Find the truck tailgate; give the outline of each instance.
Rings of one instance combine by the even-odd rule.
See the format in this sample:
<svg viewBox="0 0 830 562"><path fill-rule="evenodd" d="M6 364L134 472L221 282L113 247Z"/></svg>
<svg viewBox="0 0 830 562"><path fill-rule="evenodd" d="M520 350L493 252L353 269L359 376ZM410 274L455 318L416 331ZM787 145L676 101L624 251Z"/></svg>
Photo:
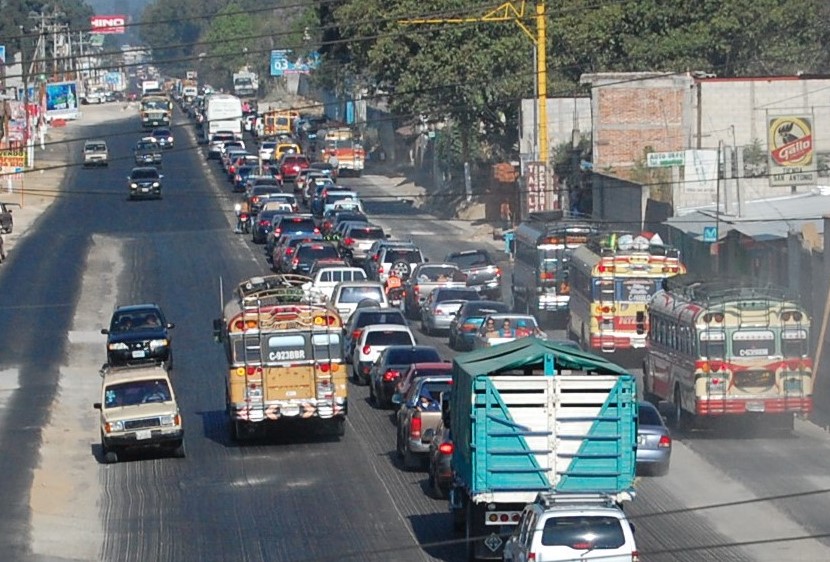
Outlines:
<svg viewBox="0 0 830 562"><path fill-rule="evenodd" d="M633 378L610 375L562 375L557 376L476 376L470 385L458 385L455 390L462 402L471 404L471 424L453 428L456 451L452 461L459 475L468 485L470 494L486 500L502 493L515 493L533 498L538 490L617 493L633 488L636 457L636 386Z"/></svg>

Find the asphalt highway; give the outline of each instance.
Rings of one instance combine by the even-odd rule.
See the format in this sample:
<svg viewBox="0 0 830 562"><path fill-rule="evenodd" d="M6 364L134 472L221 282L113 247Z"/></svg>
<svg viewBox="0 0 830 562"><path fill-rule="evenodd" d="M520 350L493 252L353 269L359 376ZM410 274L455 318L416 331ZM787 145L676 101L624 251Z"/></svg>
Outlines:
<svg viewBox="0 0 830 562"><path fill-rule="evenodd" d="M452 529L446 503L426 495L426 472L404 472L394 456L395 436L390 413L371 408L366 387L351 387L346 435L339 439L305 432L295 427L246 445L232 444L224 416L224 354L211 337L212 321L220 312L220 277L227 297L230 287L248 277L269 272L261 247L232 231L235 197L215 162L207 162L185 118L177 112L176 147L164 155L164 199L127 202L126 176L132 165L130 148L141 135L136 117L93 127L85 135L107 137L114 160L108 168L70 170L61 196L18 247L24 256L0 273L0 391L0 544L3 560L241 561L461 561L463 549ZM776 539L829 533L826 494L759 502L766 497L830 488L830 439L816 427L800 421L791 437L724 433L677 436L671 472L666 477L640 479L637 498L626 510L635 522L642 560L821 560L830 558L830 542L825 538L784 542ZM99 334L115 305L157 301L176 325L174 384L184 413L188 458L134 457L114 465L101 464L96 414L91 407L101 386L97 371L104 359L104 337ZM497 245L477 238L470 223L435 220L392 195L401 179L371 175L341 180L365 196L367 213L399 238L412 238L434 262L451 250ZM444 338L423 336L414 325L419 342L436 345L447 359L453 357Z"/></svg>

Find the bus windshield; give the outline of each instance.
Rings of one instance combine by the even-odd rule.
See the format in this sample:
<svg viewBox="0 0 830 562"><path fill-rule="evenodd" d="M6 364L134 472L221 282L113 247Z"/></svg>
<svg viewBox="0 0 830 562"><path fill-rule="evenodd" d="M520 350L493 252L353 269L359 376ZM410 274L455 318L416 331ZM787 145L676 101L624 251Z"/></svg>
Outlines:
<svg viewBox="0 0 830 562"><path fill-rule="evenodd" d="M539 248L540 268L542 272L549 273L555 273L561 271L566 270L572 254L572 250L560 248L555 249L551 248Z"/></svg>

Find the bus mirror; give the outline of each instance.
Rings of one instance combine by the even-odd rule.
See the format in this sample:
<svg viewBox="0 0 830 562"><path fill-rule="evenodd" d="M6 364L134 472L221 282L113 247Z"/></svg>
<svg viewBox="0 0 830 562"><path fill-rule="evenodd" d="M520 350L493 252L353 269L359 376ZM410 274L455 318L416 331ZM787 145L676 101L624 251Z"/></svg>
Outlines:
<svg viewBox="0 0 830 562"><path fill-rule="evenodd" d="M222 342L222 337L223 319L213 319L213 334L214 340L218 343Z"/></svg>

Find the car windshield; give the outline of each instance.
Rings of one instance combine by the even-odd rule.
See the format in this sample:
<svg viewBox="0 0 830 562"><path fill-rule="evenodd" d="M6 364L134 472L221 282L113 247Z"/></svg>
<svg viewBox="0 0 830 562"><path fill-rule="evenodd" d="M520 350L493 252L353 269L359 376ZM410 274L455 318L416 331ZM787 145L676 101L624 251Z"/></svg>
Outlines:
<svg viewBox="0 0 830 562"><path fill-rule="evenodd" d="M435 266L433 267L422 267L419 272L418 279L423 278L429 281L437 282L440 281L447 281L462 282L466 280L465 275L456 268L450 267Z"/></svg>
<svg viewBox="0 0 830 562"><path fill-rule="evenodd" d="M366 240L376 240L383 239L385 235L381 229L377 228L353 228L349 233L350 237L355 239Z"/></svg>
<svg viewBox="0 0 830 562"><path fill-rule="evenodd" d="M157 171L153 169L148 169L146 170L134 170L131 175L131 179L135 180L158 179L159 175Z"/></svg>
<svg viewBox="0 0 830 562"><path fill-rule="evenodd" d="M564 546L579 550L604 549L616 549L624 545L626 541L620 521L617 517L587 516L574 516L550 517L545 522L541 543L546 546Z"/></svg>
<svg viewBox="0 0 830 562"><path fill-rule="evenodd" d="M371 286L366 287L342 287L339 298L339 302L345 304L355 304L365 299L370 299L378 302L382 302L382 291L381 287Z"/></svg>
<svg viewBox="0 0 830 562"><path fill-rule="evenodd" d="M106 144L101 143L98 143L94 144L87 144L85 148L87 151L96 152L105 151L107 147L106 148Z"/></svg>
<svg viewBox="0 0 830 562"><path fill-rule="evenodd" d="M399 261L403 261L407 263L421 263L421 258L420 251L416 249L389 249L386 254L386 262L393 263Z"/></svg>
<svg viewBox="0 0 830 562"><path fill-rule="evenodd" d="M452 256L449 261L457 264L459 268L466 269L477 267L483 267L493 264L486 254L482 253L472 253L470 254L463 254Z"/></svg>
<svg viewBox="0 0 830 562"><path fill-rule="evenodd" d="M150 379L114 384L106 386L104 394L104 408L113 408L152 403L166 402L172 399L169 385L165 379Z"/></svg>
<svg viewBox="0 0 830 562"><path fill-rule="evenodd" d="M154 137L158 137L162 136L166 137L171 136L171 134L170 130L164 129L156 129L158 130L154 130L152 134Z"/></svg>
<svg viewBox="0 0 830 562"><path fill-rule="evenodd" d="M450 289L446 290L439 290L435 296L435 302L441 302L449 300L475 300L480 296L476 291L472 290L459 289L457 290Z"/></svg>
<svg viewBox="0 0 830 562"><path fill-rule="evenodd" d="M399 365L428 362L440 362L441 360L437 350L433 348L408 348L400 349L390 350L387 356L387 364Z"/></svg>
<svg viewBox="0 0 830 562"><path fill-rule="evenodd" d="M333 246L321 244L314 244L316 245L302 247L298 250L297 259L301 262L309 263L318 260L339 258L337 251Z"/></svg>
<svg viewBox="0 0 830 562"><path fill-rule="evenodd" d="M387 346L394 345L414 345L414 342L409 332L403 331L373 331L368 333L365 341L366 345L383 345Z"/></svg>
<svg viewBox="0 0 830 562"><path fill-rule="evenodd" d="M133 331L137 329L156 329L162 326L161 320L157 313L153 311L137 311L127 314L119 314L114 317L111 324L111 331L118 332L122 332Z"/></svg>
<svg viewBox="0 0 830 562"><path fill-rule="evenodd" d="M312 232L316 229L316 225L312 219L283 218L280 223L279 226L283 232Z"/></svg>
<svg viewBox="0 0 830 562"><path fill-rule="evenodd" d="M482 311L487 311L488 314L509 312L509 307L506 303L481 301L483 302L473 302L465 305L464 314L471 316L477 315Z"/></svg>
<svg viewBox="0 0 830 562"><path fill-rule="evenodd" d="M662 419L658 411L653 406L641 404L638 409L639 425L656 426L662 426L663 424Z"/></svg>
<svg viewBox="0 0 830 562"><path fill-rule="evenodd" d="M150 141L141 141L137 144L136 149L139 150L152 150L157 148L158 147L157 143Z"/></svg>
<svg viewBox="0 0 830 562"><path fill-rule="evenodd" d="M369 312L361 314L358 316L355 322L355 327L358 328L374 324L385 324L406 325L407 323L402 313L400 311L396 312Z"/></svg>

